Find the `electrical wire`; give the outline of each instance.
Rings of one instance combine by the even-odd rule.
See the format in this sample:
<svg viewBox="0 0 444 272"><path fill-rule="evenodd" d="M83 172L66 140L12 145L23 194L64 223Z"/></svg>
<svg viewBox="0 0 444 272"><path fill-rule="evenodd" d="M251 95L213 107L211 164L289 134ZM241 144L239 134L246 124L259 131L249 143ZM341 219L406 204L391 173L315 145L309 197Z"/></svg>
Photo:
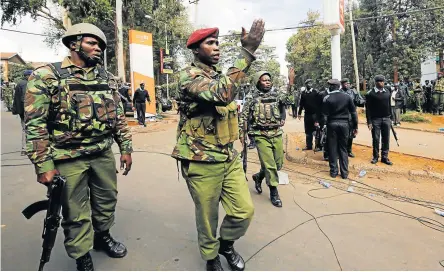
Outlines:
<svg viewBox="0 0 444 272"><path fill-rule="evenodd" d="M438 7L430 8L414 10L402 12L383 15L366 17L358 18L352 20L356 22L381 18L388 17L418 13L423 12L433 11L437 10L444 9L444 6L440 6ZM276 28L270 29L266 29L265 32L271 32L291 30L318 27L322 27L324 24L310 24L312 25L293 26ZM16 30L12 29L0 28L0 30L18 33L31 35L42 36L46 37L51 35L40 33L36 33L24 31ZM222 34L224 35L219 35L219 37L240 36L240 34ZM186 40L188 39L173 39L169 41L177 41ZM345 20L346 22L350 22L350 20Z"/></svg>

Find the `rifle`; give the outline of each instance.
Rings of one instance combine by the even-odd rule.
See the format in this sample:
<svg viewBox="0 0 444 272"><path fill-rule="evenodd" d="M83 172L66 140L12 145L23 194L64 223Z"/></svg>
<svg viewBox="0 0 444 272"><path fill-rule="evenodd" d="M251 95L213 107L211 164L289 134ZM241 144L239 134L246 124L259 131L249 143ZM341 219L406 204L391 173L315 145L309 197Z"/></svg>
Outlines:
<svg viewBox="0 0 444 272"><path fill-rule="evenodd" d="M48 200L42 200L34 203L25 208L22 213L28 220L35 214L40 211L47 210L46 216L44 220L44 224L42 236L43 240L42 248L43 247L38 271L43 271L45 263L49 262L52 249L54 245L56 238L58 228L60 224L61 216L60 216L62 201L62 195L64 186L66 182L66 178L61 176L55 176L52 183L48 187L48 192L47 194Z"/></svg>
<svg viewBox="0 0 444 272"><path fill-rule="evenodd" d="M391 129L394 137L398 146L399 146L397 134L395 130L394 129L393 125L391 123Z"/></svg>
<svg viewBox="0 0 444 272"><path fill-rule="evenodd" d="M243 161L243 165L244 173L246 174L247 168L247 156L248 148L247 143L248 133L248 125L247 121L244 121L243 128L243 148L241 156L242 156ZM245 175L246 179L247 180L248 180L247 176Z"/></svg>
<svg viewBox="0 0 444 272"><path fill-rule="evenodd" d="M325 136L324 129L320 129L322 128L320 126L316 126L315 137L315 144L314 153L316 153L318 151L322 150L323 146L324 146Z"/></svg>

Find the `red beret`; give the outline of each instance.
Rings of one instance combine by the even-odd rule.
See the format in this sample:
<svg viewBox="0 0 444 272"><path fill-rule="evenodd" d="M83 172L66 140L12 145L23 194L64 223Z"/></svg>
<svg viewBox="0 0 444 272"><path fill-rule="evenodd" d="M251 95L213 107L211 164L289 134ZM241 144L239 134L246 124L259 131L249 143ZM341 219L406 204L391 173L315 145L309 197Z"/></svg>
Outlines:
<svg viewBox="0 0 444 272"><path fill-rule="evenodd" d="M219 30L218 28L207 28L205 29L200 29L193 32L190 36L187 42L187 48L191 48L189 47L197 43L205 39L210 36L214 35L218 36Z"/></svg>

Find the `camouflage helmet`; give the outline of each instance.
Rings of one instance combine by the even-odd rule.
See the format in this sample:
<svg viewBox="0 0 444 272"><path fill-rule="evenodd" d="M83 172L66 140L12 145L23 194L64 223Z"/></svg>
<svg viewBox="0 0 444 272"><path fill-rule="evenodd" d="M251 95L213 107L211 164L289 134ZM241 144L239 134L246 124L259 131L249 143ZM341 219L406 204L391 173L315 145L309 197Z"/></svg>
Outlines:
<svg viewBox="0 0 444 272"><path fill-rule="evenodd" d="M69 48L69 44L72 39L78 36L89 35L93 36L99 40L99 45L102 50L105 50L107 46L107 40L105 35L102 30L99 29L99 28L92 24L86 23L80 23L72 26L66 31L62 38L62 41L65 46Z"/></svg>
<svg viewBox="0 0 444 272"><path fill-rule="evenodd" d="M267 71L259 71L255 73L253 77L253 85L256 86L260 79L263 75L268 74L270 77L271 79L271 74Z"/></svg>

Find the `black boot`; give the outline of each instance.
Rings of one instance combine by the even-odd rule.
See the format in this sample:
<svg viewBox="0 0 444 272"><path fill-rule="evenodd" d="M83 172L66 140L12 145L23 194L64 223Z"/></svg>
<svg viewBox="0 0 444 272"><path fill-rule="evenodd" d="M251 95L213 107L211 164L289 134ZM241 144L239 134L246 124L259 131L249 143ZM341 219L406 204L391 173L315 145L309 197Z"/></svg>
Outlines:
<svg viewBox="0 0 444 272"><path fill-rule="evenodd" d="M373 158L371 161L372 164L376 164L378 162L378 158Z"/></svg>
<svg viewBox="0 0 444 272"><path fill-rule="evenodd" d="M218 255L217 257L211 260L208 260L206 266L206 270L209 271L222 271L224 270L222 266L220 261L220 257Z"/></svg>
<svg viewBox="0 0 444 272"><path fill-rule="evenodd" d="M260 173L257 173L252 176L252 177L255 183L255 188L258 194L261 194L262 192L261 184L262 182L262 178L260 177Z"/></svg>
<svg viewBox="0 0 444 272"><path fill-rule="evenodd" d="M381 162L386 164L389 165L393 165L393 164L388 158L385 158L381 159Z"/></svg>
<svg viewBox="0 0 444 272"><path fill-rule="evenodd" d="M234 246L233 248L234 241L229 241L219 238L220 243L219 254L223 255L226 259L231 269L235 271L243 271L245 268L245 263L243 259L240 254L235 251Z"/></svg>
<svg viewBox="0 0 444 272"><path fill-rule="evenodd" d="M272 204L277 207L282 207L282 202L279 196L278 191L276 186L269 186L270 190L270 199Z"/></svg>
<svg viewBox="0 0 444 272"><path fill-rule="evenodd" d="M77 270L80 271L94 271L94 268L91 256L89 252L82 256L77 259L76 258Z"/></svg>
<svg viewBox="0 0 444 272"><path fill-rule="evenodd" d="M101 250L105 251L108 255L109 257L116 258L122 258L126 256L127 252L126 246L117 241L110 235L109 231L103 231L105 232L95 233L94 236L94 244L93 248L97 250Z"/></svg>

